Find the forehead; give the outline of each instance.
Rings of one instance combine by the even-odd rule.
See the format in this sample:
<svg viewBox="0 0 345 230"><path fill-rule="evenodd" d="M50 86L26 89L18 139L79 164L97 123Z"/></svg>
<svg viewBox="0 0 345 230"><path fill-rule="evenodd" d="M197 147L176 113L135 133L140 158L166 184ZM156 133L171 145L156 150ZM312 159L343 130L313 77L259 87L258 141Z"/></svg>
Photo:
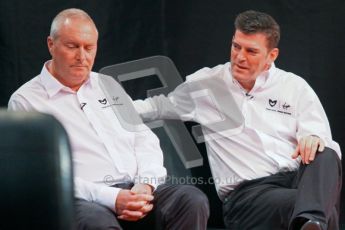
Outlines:
<svg viewBox="0 0 345 230"><path fill-rule="evenodd" d="M266 35L262 33L246 34L240 31L241 30L236 30L232 41L244 47L251 48L256 48L258 49L267 48L267 37Z"/></svg>
<svg viewBox="0 0 345 230"><path fill-rule="evenodd" d="M85 19L73 18L66 18L61 24L61 25L58 31L58 37L62 40L82 41L90 43L96 43L98 38L98 34L97 30L94 25L91 21Z"/></svg>

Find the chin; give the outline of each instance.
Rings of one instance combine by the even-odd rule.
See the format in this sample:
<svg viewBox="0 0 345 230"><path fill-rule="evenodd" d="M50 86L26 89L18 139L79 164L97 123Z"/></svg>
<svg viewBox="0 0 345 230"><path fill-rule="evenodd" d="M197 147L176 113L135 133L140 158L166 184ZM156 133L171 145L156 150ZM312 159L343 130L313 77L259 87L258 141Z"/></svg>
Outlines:
<svg viewBox="0 0 345 230"><path fill-rule="evenodd" d="M235 79L242 79L246 78L244 75L235 71L234 72L233 70L232 75Z"/></svg>
<svg viewBox="0 0 345 230"><path fill-rule="evenodd" d="M83 71L75 71L72 73L70 74L72 75L76 78L87 78L87 76L88 76L90 72L85 70L81 70Z"/></svg>
<svg viewBox="0 0 345 230"><path fill-rule="evenodd" d="M234 77L233 78L240 82L245 82L249 80L251 78L245 75L240 74L236 74L232 76Z"/></svg>

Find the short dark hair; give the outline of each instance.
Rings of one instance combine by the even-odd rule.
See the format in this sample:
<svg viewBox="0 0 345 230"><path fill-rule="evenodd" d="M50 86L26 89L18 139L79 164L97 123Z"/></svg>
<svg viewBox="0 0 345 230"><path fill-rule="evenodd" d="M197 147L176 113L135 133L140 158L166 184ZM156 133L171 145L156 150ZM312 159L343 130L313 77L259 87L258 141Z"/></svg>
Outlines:
<svg viewBox="0 0 345 230"><path fill-rule="evenodd" d="M280 38L280 28L277 22L269 15L265 13L252 10L248 10L237 15L234 25L235 25L235 29L240 31L245 34L249 34L262 33L266 35L268 43L268 48L272 49L278 47L279 42Z"/></svg>

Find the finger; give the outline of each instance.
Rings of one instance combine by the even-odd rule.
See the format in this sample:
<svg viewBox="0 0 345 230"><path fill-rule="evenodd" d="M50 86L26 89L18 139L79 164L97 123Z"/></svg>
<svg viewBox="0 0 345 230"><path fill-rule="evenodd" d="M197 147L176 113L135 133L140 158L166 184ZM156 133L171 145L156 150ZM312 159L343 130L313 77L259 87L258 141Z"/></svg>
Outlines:
<svg viewBox="0 0 345 230"><path fill-rule="evenodd" d="M312 144L311 151L311 152L308 159L308 163L309 163L315 159L316 153L319 146L319 138L316 138Z"/></svg>
<svg viewBox="0 0 345 230"><path fill-rule="evenodd" d="M137 221L144 218L144 217L148 215L146 214L148 213L144 214L140 217L135 217L126 215L122 215L116 217L119 219L120 219L128 221Z"/></svg>
<svg viewBox="0 0 345 230"><path fill-rule="evenodd" d="M127 207L126 205L126 209L136 211L142 209L146 204L147 206L147 201L131 201L133 202L128 202Z"/></svg>
<svg viewBox="0 0 345 230"><path fill-rule="evenodd" d="M137 189L130 190L136 194L147 194L147 192L145 190L137 188Z"/></svg>
<svg viewBox="0 0 345 230"><path fill-rule="evenodd" d="M134 211L128 210L124 210L121 215L123 215L127 216L131 218L141 218L143 215L144 214L140 211Z"/></svg>
<svg viewBox="0 0 345 230"><path fill-rule="evenodd" d="M295 159L299 156L300 146L299 144L298 144L293 154L292 153L292 158Z"/></svg>
<svg viewBox="0 0 345 230"><path fill-rule="evenodd" d="M318 152L319 150L319 152L323 152L325 148L325 141L324 143L323 139L320 138L319 141L320 139L319 144Z"/></svg>
<svg viewBox="0 0 345 230"><path fill-rule="evenodd" d="M154 199L153 195L147 194L136 194L135 196L135 200L138 201L145 201L149 202L153 200Z"/></svg>
<svg viewBox="0 0 345 230"><path fill-rule="evenodd" d="M300 142L299 143L300 148L299 151L300 149L299 153L302 159L302 162L304 165L305 161L305 138L301 138Z"/></svg>
<svg viewBox="0 0 345 230"><path fill-rule="evenodd" d="M146 190L144 189L146 188L141 187L144 185L139 185L132 187L131 191L137 194L148 194Z"/></svg>
<svg viewBox="0 0 345 230"><path fill-rule="evenodd" d="M146 214L152 210L153 208L153 204L148 204L146 205L142 208L139 210L142 212L145 214Z"/></svg>
<svg viewBox="0 0 345 230"><path fill-rule="evenodd" d="M312 136L308 136L305 141L305 149L304 160L306 164L309 164L310 163L309 158L310 157L313 145L317 138Z"/></svg>
<svg viewBox="0 0 345 230"><path fill-rule="evenodd" d="M116 217L119 219L129 221L136 221L142 218L133 217L125 215L121 215Z"/></svg>
<svg viewBox="0 0 345 230"><path fill-rule="evenodd" d="M147 190L143 189L134 189L136 190L131 190L136 194L149 194L149 192Z"/></svg>

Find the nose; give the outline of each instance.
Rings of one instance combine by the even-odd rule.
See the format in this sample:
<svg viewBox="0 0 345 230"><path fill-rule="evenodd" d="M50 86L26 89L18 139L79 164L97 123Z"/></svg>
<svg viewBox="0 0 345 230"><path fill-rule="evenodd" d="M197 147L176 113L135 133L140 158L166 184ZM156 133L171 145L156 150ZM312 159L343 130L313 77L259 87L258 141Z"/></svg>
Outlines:
<svg viewBox="0 0 345 230"><path fill-rule="evenodd" d="M86 52L83 47L80 47L77 52L76 57L77 60L81 62L83 62L86 58Z"/></svg>
<svg viewBox="0 0 345 230"><path fill-rule="evenodd" d="M237 52L237 57L238 61L244 61L245 59L245 55L243 50L242 49Z"/></svg>

